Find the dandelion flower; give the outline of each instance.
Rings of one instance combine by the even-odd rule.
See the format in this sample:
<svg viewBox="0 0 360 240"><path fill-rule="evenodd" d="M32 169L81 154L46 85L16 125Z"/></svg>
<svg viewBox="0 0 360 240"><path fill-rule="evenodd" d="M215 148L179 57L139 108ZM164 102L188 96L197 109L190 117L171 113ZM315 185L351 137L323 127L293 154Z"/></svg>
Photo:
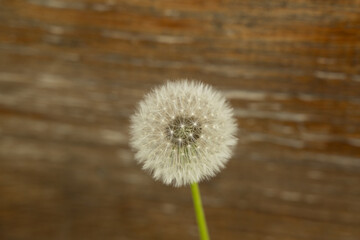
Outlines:
<svg viewBox="0 0 360 240"><path fill-rule="evenodd" d="M131 145L136 151L135 157L145 170L150 171L155 179L159 180L168 185L181 186L199 182L212 177L221 170L232 155L232 149L237 141L235 135L237 128L233 115L233 111L224 97L210 86L200 82L182 80L169 82L152 90L140 103L136 112L131 118Z"/></svg>

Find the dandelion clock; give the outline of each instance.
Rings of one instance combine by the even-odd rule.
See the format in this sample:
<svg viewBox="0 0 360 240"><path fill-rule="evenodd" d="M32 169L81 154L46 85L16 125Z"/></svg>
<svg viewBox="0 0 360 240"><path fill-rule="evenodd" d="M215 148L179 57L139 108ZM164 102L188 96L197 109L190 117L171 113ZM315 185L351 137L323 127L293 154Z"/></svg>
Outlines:
<svg viewBox="0 0 360 240"><path fill-rule="evenodd" d="M136 152L135 159L142 165L143 169L151 173L154 179L162 181L165 185L172 185L176 187L191 185L200 233L201 239L209 239L204 216L202 209L199 191L197 183L214 176L221 170L232 155L232 150L237 141L235 136L237 128L232 109L221 93L215 90L210 86L200 82L181 80L179 81L169 82L152 90L139 104L135 113L131 118L131 145Z"/></svg>

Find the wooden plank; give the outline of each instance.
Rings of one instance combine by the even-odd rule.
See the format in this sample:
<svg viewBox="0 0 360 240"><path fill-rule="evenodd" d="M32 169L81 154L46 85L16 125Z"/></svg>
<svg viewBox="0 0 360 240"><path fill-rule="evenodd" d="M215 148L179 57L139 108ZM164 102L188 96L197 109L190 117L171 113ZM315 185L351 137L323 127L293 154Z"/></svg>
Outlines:
<svg viewBox="0 0 360 240"><path fill-rule="evenodd" d="M128 144L129 116L133 113L137 103L149 89L169 79L187 78L200 80L213 85L225 94L234 108L239 126L239 143L227 168L212 180L201 184L201 188L211 236L215 239L338 240L354 240L360 237L360 2L355 0L308 1L304 0L244 1L178 1L56 0L0 0L0 239L198 239L189 188L170 188L155 181L137 165Z"/></svg>

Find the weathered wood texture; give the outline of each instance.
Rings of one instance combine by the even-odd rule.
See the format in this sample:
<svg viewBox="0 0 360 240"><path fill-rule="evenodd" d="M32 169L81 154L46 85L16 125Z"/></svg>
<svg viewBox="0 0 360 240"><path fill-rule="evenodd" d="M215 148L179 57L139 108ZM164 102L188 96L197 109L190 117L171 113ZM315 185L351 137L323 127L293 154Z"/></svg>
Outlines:
<svg viewBox="0 0 360 240"><path fill-rule="evenodd" d="M169 79L188 77L203 80L223 91L235 108L239 126L239 142L234 156L224 171L211 181L201 184L209 227L213 239L322 240L359 240L360 234L360 2L355 0L290 1L278 0L215 1L91 0L0 0L0 240L97 239L198 239L189 188L169 188L154 181L135 164L128 143L128 119L136 104L150 88Z"/></svg>

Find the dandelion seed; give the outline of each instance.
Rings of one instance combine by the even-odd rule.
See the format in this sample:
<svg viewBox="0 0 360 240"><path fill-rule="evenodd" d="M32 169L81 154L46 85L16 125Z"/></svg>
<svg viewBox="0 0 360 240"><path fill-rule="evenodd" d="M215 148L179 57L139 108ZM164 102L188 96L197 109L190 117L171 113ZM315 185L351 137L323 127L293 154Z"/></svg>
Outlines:
<svg viewBox="0 0 360 240"><path fill-rule="evenodd" d="M237 143L235 135L237 129L232 110L223 96L208 85L198 82L184 80L173 82L169 82L162 86L156 88L141 101L136 112L131 118L131 145L137 152L135 156L137 161L142 164L144 169L150 171L155 179L176 186L181 186L199 182L214 176L217 172L221 170L231 156L232 148ZM150 134L152 128L162 132L162 134Z"/></svg>

